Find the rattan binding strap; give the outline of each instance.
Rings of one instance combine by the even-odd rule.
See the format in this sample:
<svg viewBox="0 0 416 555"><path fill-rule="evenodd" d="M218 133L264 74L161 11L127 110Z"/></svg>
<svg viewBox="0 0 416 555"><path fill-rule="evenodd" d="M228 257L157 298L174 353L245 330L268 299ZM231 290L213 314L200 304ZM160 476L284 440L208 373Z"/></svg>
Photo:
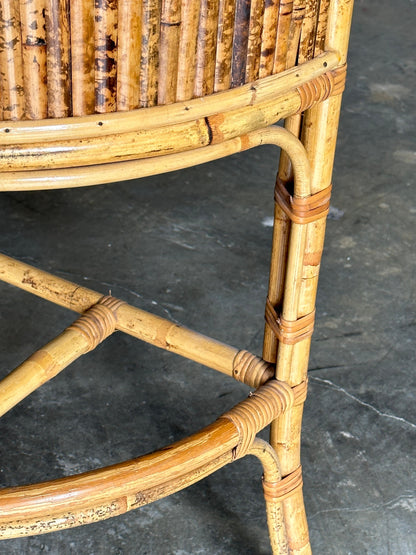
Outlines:
<svg viewBox="0 0 416 555"><path fill-rule="evenodd" d="M88 351L95 349L99 344L115 331L117 320L117 311L119 307L126 303L110 296L103 296L98 303L93 306L68 328L79 332L89 341Z"/></svg>
<svg viewBox="0 0 416 555"><path fill-rule="evenodd" d="M288 216L292 222L299 224L305 224L310 223L327 216L329 209L332 185L310 196L302 198L291 195L288 191L284 182L278 177L276 181L275 194L275 201Z"/></svg>
<svg viewBox="0 0 416 555"><path fill-rule="evenodd" d="M266 301L265 320L279 341L286 344L295 344L311 336L314 328L315 310L304 316L293 321L286 320L278 314L268 297Z"/></svg>
<svg viewBox="0 0 416 555"><path fill-rule="evenodd" d="M279 481L275 482L269 482L263 479L263 488L266 501L276 501L280 502L282 501L294 493L294 491L301 488L303 483L302 474L302 468L300 465L297 469Z"/></svg>
<svg viewBox="0 0 416 555"><path fill-rule="evenodd" d="M316 103L325 101L331 96L339 95L344 91L345 85L347 65L345 64L336 69L328 72L296 88L301 98L301 105L297 113L301 113L308 109Z"/></svg>
<svg viewBox="0 0 416 555"><path fill-rule="evenodd" d="M259 357L245 350L241 350L236 355L233 362L233 376L236 380L256 389L274 377L275 371L273 366Z"/></svg>
<svg viewBox="0 0 416 555"><path fill-rule="evenodd" d="M253 393L245 400L244 400L219 418L231 420L237 429L239 434L239 443L235 449L234 458L237 459L245 456L250 448L258 432L264 428L279 415L291 407L294 403L295 395L293 390L287 383L275 380L271 380L266 384Z"/></svg>

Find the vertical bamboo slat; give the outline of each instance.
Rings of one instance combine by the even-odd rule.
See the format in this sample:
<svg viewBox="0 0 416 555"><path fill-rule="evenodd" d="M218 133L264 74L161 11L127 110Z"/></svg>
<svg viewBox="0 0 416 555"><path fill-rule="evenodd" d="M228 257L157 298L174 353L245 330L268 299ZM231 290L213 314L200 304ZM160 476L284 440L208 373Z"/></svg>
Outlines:
<svg viewBox="0 0 416 555"><path fill-rule="evenodd" d="M138 108L140 104L139 98L140 92L140 67L141 45L141 19L142 15L141 10L141 3L136 0L119 0L118 13L118 43L117 66L117 111L126 111Z"/></svg>
<svg viewBox="0 0 416 555"><path fill-rule="evenodd" d="M232 46L233 44L234 24L235 18L236 0L219 0L218 25L216 59L214 85L215 92L226 90L231 87Z"/></svg>
<svg viewBox="0 0 416 555"><path fill-rule="evenodd" d="M68 117L71 113L71 81L70 50L69 5L68 0L46 0L46 24L47 46L47 79L48 101L48 116L53 118Z"/></svg>
<svg viewBox="0 0 416 555"><path fill-rule="evenodd" d="M72 94L73 116L80 116L95 113L95 53L94 30L95 9L94 0L70 0L71 50L72 74Z"/></svg>
<svg viewBox="0 0 416 555"><path fill-rule="evenodd" d="M273 68L275 48L275 44L277 32L277 27L279 8L279 0L271 0L265 3L265 7L263 21L263 27L261 47L261 54L259 72L259 77L261 78L272 74Z"/></svg>
<svg viewBox="0 0 416 555"><path fill-rule="evenodd" d="M24 114L24 95L23 78L21 32L19 8L19 0L4 0L0 5L0 59L1 75L0 86L2 93L2 111L4 120L17 120L22 118Z"/></svg>
<svg viewBox="0 0 416 555"><path fill-rule="evenodd" d="M248 40L249 32L250 10L251 0L237 0L236 5L234 31L232 58L231 83L231 87L241 86L245 81Z"/></svg>
<svg viewBox="0 0 416 555"><path fill-rule="evenodd" d="M275 51L273 70L273 74L279 73L285 70L289 44L289 38L293 9L293 0L280 0L277 29Z"/></svg>
<svg viewBox="0 0 416 555"><path fill-rule="evenodd" d="M181 0L162 0L161 22L159 56L158 102L160 104L172 104L176 99L177 74L178 70L178 49L180 36L181 16Z"/></svg>
<svg viewBox="0 0 416 555"><path fill-rule="evenodd" d="M264 0L252 0L251 3L248 41L247 52L247 56L245 76L245 82L248 83L258 79L259 75L260 60L261 42L262 24L264 13Z"/></svg>
<svg viewBox="0 0 416 555"><path fill-rule="evenodd" d="M20 12L23 55L23 74L25 105L25 116L29 119L41 119L47 117L47 84L45 10L45 0L20 0Z"/></svg>
<svg viewBox="0 0 416 555"><path fill-rule="evenodd" d="M289 32L286 61L286 70L295 66L299 60L299 54L302 58L303 54L300 51L301 32L304 27L304 20L306 16L306 0L294 0L292 15ZM293 178L291 165L286 153L282 152L279 164L279 176L283 181L288 182ZM290 117L285 120L285 128L299 138L300 132L301 117L299 113Z"/></svg>
<svg viewBox="0 0 416 555"><path fill-rule="evenodd" d="M319 0L306 0L305 14L302 23L298 59L298 64L303 63L313 57L315 45L316 32L318 20Z"/></svg>
<svg viewBox="0 0 416 555"><path fill-rule="evenodd" d="M159 62L159 58L158 49L160 33L160 22L161 0L143 0L142 25L142 47L140 69L140 107L149 107L157 104L157 97Z"/></svg>
<svg viewBox="0 0 416 555"><path fill-rule="evenodd" d="M212 93L214 91L216 50L217 36L218 10L219 6L217 0L201 0L201 6L198 35L196 62L196 69L194 95L198 97Z"/></svg>
<svg viewBox="0 0 416 555"><path fill-rule="evenodd" d="M296 65L302 23L305 15L306 4L306 0L294 0L293 5L292 16L290 25L287 49L286 70Z"/></svg>
<svg viewBox="0 0 416 555"><path fill-rule="evenodd" d="M325 51L324 50L326 35L328 16L328 12L330 0L320 0L318 18L316 35L315 40L315 44L314 55L316 56Z"/></svg>
<svg viewBox="0 0 416 555"><path fill-rule="evenodd" d="M178 49L178 62L176 92L176 101L182 101L192 99L194 88L194 84L196 60L197 32L199 17L199 2L190 2L187 0L182 0L181 10L182 20Z"/></svg>
<svg viewBox="0 0 416 555"><path fill-rule="evenodd" d="M95 0L95 109L97 113L111 112L116 110L117 78L117 0Z"/></svg>

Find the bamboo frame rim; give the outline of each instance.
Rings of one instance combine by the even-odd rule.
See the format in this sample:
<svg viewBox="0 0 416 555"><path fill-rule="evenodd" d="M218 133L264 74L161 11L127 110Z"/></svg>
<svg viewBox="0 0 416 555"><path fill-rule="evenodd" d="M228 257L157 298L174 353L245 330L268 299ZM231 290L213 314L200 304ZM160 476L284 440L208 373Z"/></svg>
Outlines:
<svg viewBox="0 0 416 555"><path fill-rule="evenodd" d="M116 112L39 120L0 121L0 144L32 144L38 142L52 142L58 138L61 140L75 138L81 139L114 134L154 129L163 126L168 127L174 124L189 122L222 112L231 111L262 103L273 99L308 82L312 76L318 77L339 66L340 54L332 49L307 62L278 74L262 78L242 86L186 101L182 101L171 104L138 109L125 112Z"/></svg>

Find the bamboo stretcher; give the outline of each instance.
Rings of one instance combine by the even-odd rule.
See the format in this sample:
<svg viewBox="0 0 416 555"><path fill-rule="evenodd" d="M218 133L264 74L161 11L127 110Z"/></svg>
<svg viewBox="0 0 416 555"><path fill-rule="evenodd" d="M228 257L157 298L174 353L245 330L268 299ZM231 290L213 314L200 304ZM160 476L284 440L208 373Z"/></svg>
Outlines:
<svg viewBox="0 0 416 555"><path fill-rule="evenodd" d="M302 492L300 448L302 414L307 388L307 366L315 313L315 299L331 189L331 179L341 98L344 86L352 0L283 0L274 2L233 0L191 2L175 0L120 0L116 2L76 0L61 2L54 0L1 0L0 42L0 191L35 190L93 185L157 174L203 163L267 143L282 148L274 196L275 210L268 297L266 301L263 357L217 341L115 299L54 276L4 255L0 255L0 280L81 314L73 324L38 350L0 382L0 416L91 349L117 330L197 362L247 384L254 392L207 427L188 438L150 454L112 466L52 481L0 489L0 537L7 538L39 534L86 524L118 515L174 493L246 455L254 455L263 463L263 485L272 553L306 554L311 552ZM270 444L255 435L270 424ZM273 124L284 119L285 129Z"/></svg>

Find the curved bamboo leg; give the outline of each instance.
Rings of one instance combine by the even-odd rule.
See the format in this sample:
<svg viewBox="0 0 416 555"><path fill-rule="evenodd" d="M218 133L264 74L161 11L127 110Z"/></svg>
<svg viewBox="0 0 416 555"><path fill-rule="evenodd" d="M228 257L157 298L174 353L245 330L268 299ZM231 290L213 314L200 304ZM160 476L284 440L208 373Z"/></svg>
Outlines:
<svg viewBox="0 0 416 555"><path fill-rule="evenodd" d="M268 497L265 491L265 496L267 519L271 546L273 555L285 555L289 553L286 531L284 521L282 505L281 501L275 498ZM263 483L279 483L281 479L280 464L275 451L266 441L256 438L248 454L255 456L260 460L263 468Z"/></svg>
<svg viewBox="0 0 416 555"><path fill-rule="evenodd" d="M293 241L298 223L291 223L278 204L275 213L276 233L283 228L285 235L275 242L273 249L270 278L269 301L272 306L279 309L282 318L293 322L313 314L325 228L325 216L303 226L304 242L300 247L299 241ZM305 112L301 137L311 164L311 195L318 194L330 186L341 98L339 94ZM276 377L289 383L292 387L306 380L310 343L310 337L305 337L294 344L288 344L273 337L270 329L266 326L263 358L272 363L276 361ZM288 480L291 475L294 480L300 471L300 438L303 407L300 403L271 424L271 443L278 455L283 476ZM301 555L311 553L300 481L282 503L290 553ZM333 0L331 4L328 20L325 49L334 48L340 53L340 65L345 65L353 0ZM278 265L286 262L287 271L282 271ZM297 185L295 175L295 195Z"/></svg>

